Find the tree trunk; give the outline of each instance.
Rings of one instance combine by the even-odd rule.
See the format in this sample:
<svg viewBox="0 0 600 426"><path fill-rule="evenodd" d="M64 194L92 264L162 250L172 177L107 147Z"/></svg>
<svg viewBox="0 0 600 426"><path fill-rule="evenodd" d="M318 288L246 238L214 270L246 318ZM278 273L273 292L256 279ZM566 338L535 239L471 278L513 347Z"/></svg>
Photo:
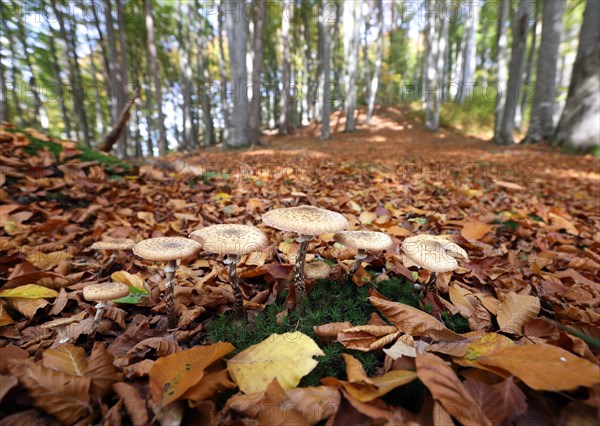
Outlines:
<svg viewBox="0 0 600 426"><path fill-rule="evenodd" d="M497 37L496 56L495 61L497 65L497 76L496 89L497 91L495 103L495 116L494 135L499 134L506 100L507 90L506 91L508 77L506 56L507 54L508 41L506 23L510 16L510 0L501 0L497 29Z"/></svg>
<svg viewBox="0 0 600 426"><path fill-rule="evenodd" d="M425 108L425 125L427 129L434 132L438 130L439 126L439 115L443 92L443 88L444 74L448 41L449 20L445 19L438 19L439 14L432 11L428 14L428 22L426 31L427 37L427 46L426 50L427 56L424 60L425 78L424 90ZM436 1L429 0L428 4L428 8L436 7Z"/></svg>
<svg viewBox="0 0 600 426"><path fill-rule="evenodd" d="M2 60L3 59L2 54L2 50L0 47L0 122L3 121L9 122L9 113L7 96L8 92L6 83L6 79L5 70Z"/></svg>
<svg viewBox="0 0 600 426"><path fill-rule="evenodd" d="M594 1L587 1L579 39L579 44L571 78L567 100L553 139L552 144L581 150L596 146L600 143L600 98L598 94L600 90L600 25L600 2Z"/></svg>
<svg viewBox="0 0 600 426"><path fill-rule="evenodd" d="M290 21L287 8L284 7L282 15L281 34L281 44L282 60L281 69L282 89L280 98L279 125L279 129L278 133L281 135L287 135L290 125L289 121L290 113L291 89L291 66L289 33Z"/></svg>
<svg viewBox="0 0 600 426"><path fill-rule="evenodd" d="M189 47L186 42L188 37L183 35L184 26L189 25L186 18L188 10L184 10L183 3L179 0L175 2L174 8L176 15L176 21L179 23L178 28L177 37L179 45L179 66L183 103L182 111L183 125L183 139L180 145L180 149L190 150L197 147L197 141L193 141L192 107L191 109L192 101L191 95L192 91L192 71L189 56Z"/></svg>
<svg viewBox="0 0 600 426"><path fill-rule="evenodd" d="M469 23L464 52L463 66L463 70L461 88L458 92L457 97L457 102L462 103L465 98L469 98L470 93L473 89L475 82L476 61L477 51L476 41L478 22L479 24L479 9L478 2L469 3L471 7L469 15L466 17Z"/></svg>
<svg viewBox="0 0 600 426"><path fill-rule="evenodd" d="M242 147L248 145L248 136L247 132L248 126L247 65L246 61L247 45L247 36L248 32L247 21L243 17L245 0L226 0L225 4L229 13L226 15L226 29L228 38L229 46L230 67L233 98L230 121L230 129L229 134L223 147L228 148Z"/></svg>
<svg viewBox="0 0 600 426"><path fill-rule="evenodd" d="M254 23L253 46L254 55L252 69L252 94L249 109L248 140L249 144L260 145L261 104L261 86L260 78L262 70L263 56L263 41L265 6L265 0L258 0L257 6L260 11Z"/></svg>
<svg viewBox="0 0 600 426"><path fill-rule="evenodd" d="M204 51L206 47L206 38L204 28L206 22L199 12L200 6L199 0L196 0L195 4L196 14L196 22L199 24L197 34L198 37L197 46L198 51L196 56L198 72L198 81L197 85L198 91L198 96L202 109L202 116L204 124L204 145L209 146L216 143L213 119L211 111L211 101L210 94L207 90L210 80L209 70L204 61Z"/></svg>
<svg viewBox="0 0 600 426"><path fill-rule="evenodd" d="M119 73L121 77L121 82L122 88L120 93L121 99L119 103L122 108L129 102L128 95L129 86L128 75L127 54L126 27L125 28L124 14L122 0L116 0L119 37L119 53L120 51ZM127 158L127 144L129 129L127 126L122 133L118 143L118 150L121 158Z"/></svg>
<svg viewBox="0 0 600 426"><path fill-rule="evenodd" d="M66 97L63 88L63 83L61 75L60 64L59 62L54 39L54 34L51 34L49 38L49 44L52 60L52 64L54 73L54 77L56 81L57 93L59 100L64 127L67 137L68 138L72 138L71 119L70 115L66 106Z"/></svg>
<svg viewBox="0 0 600 426"><path fill-rule="evenodd" d="M537 67L537 74L535 88L535 101L532 105L530 122L525 142L534 143L551 137L554 130L554 110L556 94L556 81L562 30L562 22L566 4L566 0L556 0L543 3L542 18L542 30Z"/></svg>
<svg viewBox="0 0 600 426"><path fill-rule="evenodd" d="M109 58L109 75L110 81L108 89L109 103L111 114L111 118L114 124L115 123L122 106L121 104L122 100L121 94L121 83L120 68L117 57L118 56L115 32L114 27L114 22L112 14L112 0L103 0L104 4L105 29L107 37L108 52Z"/></svg>
<svg viewBox="0 0 600 426"><path fill-rule="evenodd" d="M19 91L17 73L17 66L16 61L11 61L11 68L10 66L12 85L12 90L11 90L13 101L15 108L15 121L19 127L23 127L26 123L20 103ZM5 33L8 40L9 50L12 58L17 58L16 54L14 42L12 35L12 31L5 25L6 32Z"/></svg>
<svg viewBox="0 0 600 426"><path fill-rule="evenodd" d="M152 0L144 0L145 10L145 20L147 32L147 37L148 51L152 67L152 72L154 79L154 85L158 114L158 126L159 134L157 142L160 155L165 155L168 150L168 144L167 144L164 115L162 109L162 91L154 35L154 26L152 10Z"/></svg>
<svg viewBox="0 0 600 426"><path fill-rule="evenodd" d="M330 78L331 68L331 27L328 14L330 11L328 8L329 3L326 3L326 0L321 0L321 16L319 21L320 35L319 45L322 56L320 62L322 71L321 76L321 80L319 86L319 96L321 100L321 139L325 140L330 138L331 95L332 94Z"/></svg>
<svg viewBox="0 0 600 426"><path fill-rule="evenodd" d="M356 109L357 97L358 61L360 42L360 12L359 2L354 1L344 2L344 41L345 69L346 69L344 81L345 85L345 114L346 118L345 131L351 132L356 130L356 126L354 114Z"/></svg>
<svg viewBox="0 0 600 426"><path fill-rule="evenodd" d="M94 50L92 47L92 42L89 33L86 33L86 39L87 43L90 49L90 53L89 57L90 61L90 70L92 77L95 101L94 100L95 114L96 124L95 128L91 130L92 136L95 140L95 134L103 135L104 131L104 126L101 107L100 96L98 89L98 80L96 74L96 68L94 60Z"/></svg>
<svg viewBox="0 0 600 426"><path fill-rule="evenodd" d="M121 134L127 126L128 121L130 117L131 109L135 102L139 96L139 87L135 93L132 97L124 107L124 109L120 112L118 120L114 124L112 129L104 136L99 146L98 145L98 150L104 152L108 152L112 149L114 145L119 139Z"/></svg>
<svg viewBox="0 0 600 426"><path fill-rule="evenodd" d="M370 83L367 117L366 122L370 125L374 110L374 106L377 95L379 81L379 77L381 69L382 61L384 34L383 4L383 0L378 0L376 4L377 10L378 39L376 57L375 67L372 79Z"/></svg>
<svg viewBox="0 0 600 426"><path fill-rule="evenodd" d="M225 55L223 39L225 38L225 29L223 23L224 22L223 9L225 6L225 0L220 0L220 6L218 9L218 44L219 48L218 61L218 66L220 73L220 92L221 114L223 118L223 128L220 133L221 137L219 141L223 142L229 137L228 133L231 126L229 121L230 111L227 93L227 84L228 80L227 73L227 68L225 62Z"/></svg>
<svg viewBox="0 0 600 426"><path fill-rule="evenodd" d="M513 38L508 82L507 87L506 101L502 115L502 120L499 131L494 137L494 143L502 145L514 144L513 136L515 125L515 115L520 99L522 80L525 62L526 44L528 28L528 18L527 11L531 3L530 1L524 1L518 4L518 17L513 26Z"/></svg>
<svg viewBox="0 0 600 426"><path fill-rule="evenodd" d="M305 125L309 124L314 118L315 113L314 108L314 93L311 75L313 71L311 45L311 37L310 24L311 20L310 11L310 3L305 0L303 2L302 16L303 36L305 41L304 44L304 75L303 96L302 100L303 110L302 124Z"/></svg>
<svg viewBox="0 0 600 426"><path fill-rule="evenodd" d="M534 70L535 57L537 52L537 44L538 18L536 13L535 21L532 28L532 32L531 43L527 57L525 79L523 87L524 89L524 94L519 105L518 105L515 122L516 128L521 131L526 112L527 104L531 102L531 92L529 88Z"/></svg>

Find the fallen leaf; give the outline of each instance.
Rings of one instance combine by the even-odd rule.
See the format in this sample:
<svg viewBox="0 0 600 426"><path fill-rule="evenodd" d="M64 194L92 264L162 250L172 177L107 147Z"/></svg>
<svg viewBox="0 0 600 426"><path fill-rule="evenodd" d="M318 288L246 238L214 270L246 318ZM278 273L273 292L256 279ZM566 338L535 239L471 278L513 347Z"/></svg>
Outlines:
<svg viewBox="0 0 600 426"><path fill-rule="evenodd" d="M54 290L39 285L33 284L25 285L10 289L0 291L0 297L5 298L37 299L46 298L52 298L57 297L59 293Z"/></svg>
<svg viewBox="0 0 600 426"><path fill-rule="evenodd" d="M493 229L493 226L477 221L469 221L464 223L461 231L461 235L468 240L479 240L485 236L489 232Z"/></svg>
<svg viewBox="0 0 600 426"><path fill-rule="evenodd" d="M25 316L30 319L34 317L38 310L43 308L49 304L45 299L38 299L16 298L10 298L9 302L11 306Z"/></svg>
<svg viewBox="0 0 600 426"><path fill-rule="evenodd" d="M512 292L506 294L502 303L498 306L497 313L497 320L500 327L501 331L521 336L524 324L535 318L538 314L540 310L540 299L534 296L522 295Z"/></svg>
<svg viewBox="0 0 600 426"><path fill-rule="evenodd" d="M352 327L354 326L349 322L334 322L313 327L314 333L318 337L323 341L333 341L337 340L338 332Z"/></svg>
<svg viewBox="0 0 600 426"><path fill-rule="evenodd" d="M142 290L147 290L146 284L144 280L140 274L131 274L125 271L118 271L111 274L111 279L114 281L119 282L128 286L129 287L133 287Z"/></svg>
<svg viewBox="0 0 600 426"><path fill-rule="evenodd" d="M0 327L11 324L15 322L5 309L5 304L1 302L0 303Z"/></svg>
<svg viewBox="0 0 600 426"><path fill-rule="evenodd" d="M69 374L79 376L83 376L86 370L87 362L85 355L85 350L70 343L66 343L54 349L47 349L43 354L42 364L46 367Z"/></svg>
<svg viewBox="0 0 600 426"><path fill-rule="evenodd" d="M502 369L517 377L530 387L536 390L558 391L575 389L580 386L585 386L589 387L599 382L600 374L600 367L561 348L546 344L530 344L521 346L513 346L478 358L478 362L484 365Z"/></svg>
<svg viewBox="0 0 600 426"><path fill-rule="evenodd" d="M148 423L148 415L146 407L146 403L144 399L142 399L137 389L128 383L120 382L114 384L113 388L115 392L124 402L126 410L134 426L142 426Z"/></svg>
<svg viewBox="0 0 600 426"><path fill-rule="evenodd" d="M449 296L451 301L458 310L461 315L465 318L469 318L473 313L478 303L477 299L472 292L458 285L454 284L449 286Z"/></svg>
<svg viewBox="0 0 600 426"><path fill-rule="evenodd" d="M1 404L3 398L12 388L18 384L18 380L14 376L10 375L8 376L4 375L0 375L0 402Z"/></svg>
<svg viewBox="0 0 600 426"><path fill-rule="evenodd" d="M218 393L227 390L234 389L238 386L229 379L228 369L224 369L216 372L206 372L200 381L200 382L190 388L180 398L188 400L191 406L193 406L197 403L213 398Z"/></svg>
<svg viewBox="0 0 600 426"><path fill-rule="evenodd" d="M416 358L417 353L416 350L413 337L407 334L406 334L399 337L394 344L388 349L384 348L383 351L394 360L406 356L412 358Z"/></svg>
<svg viewBox="0 0 600 426"><path fill-rule="evenodd" d="M316 367L317 362L312 356L321 356L325 354L311 338L300 332L274 334L263 341L246 349L227 361L227 366L232 378L237 384L242 392L247 393L263 392L275 377L284 389L290 389L296 387L302 378Z"/></svg>
<svg viewBox="0 0 600 426"><path fill-rule="evenodd" d="M229 343L220 342L206 346L198 346L160 358L155 363L150 371L149 377L153 401L163 407L178 399L189 389L200 381L204 374L204 370L213 363L232 351L235 348Z"/></svg>
<svg viewBox="0 0 600 426"><path fill-rule="evenodd" d="M111 392L113 383L117 381L119 377L116 369L113 364L114 356L106 350L105 344L99 342L95 342L90 355L87 361L87 365L85 373L86 377L91 378L91 386L90 391L93 399L102 398L106 396Z"/></svg>

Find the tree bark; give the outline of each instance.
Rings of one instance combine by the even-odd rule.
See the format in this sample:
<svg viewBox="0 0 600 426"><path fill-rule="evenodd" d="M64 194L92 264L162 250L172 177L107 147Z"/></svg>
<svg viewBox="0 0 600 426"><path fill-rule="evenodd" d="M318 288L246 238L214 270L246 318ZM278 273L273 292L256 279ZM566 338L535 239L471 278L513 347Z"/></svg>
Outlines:
<svg viewBox="0 0 600 426"><path fill-rule="evenodd" d="M600 143L600 98L598 94L600 90L600 24L600 2L588 1L585 8L584 17L579 39L579 44L571 78L567 100L551 144L581 150L596 146Z"/></svg>
<svg viewBox="0 0 600 426"><path fill-rule="evenodd" d="M263 56L263 40L265 8L265 0L258 0L257 5L259 12L254 23L253 46L254 55L252 69L252 94L249 109L248 142L254 145L260 145L261 103L261 83L260 78L262 70Z"/></svg>
<svg viewBox="0 0 600 426"><path fill-rule="evenodd" d="M346 70L344 79L345 87L345 114L346 118L345 131L351 132L356 130L356 126L354 114L356 109L357 97L358 61L360 42L360 13L359 2L354 1L344 2L344 43L345 65Z"/></svg>
<svg viewBox="0 0 600 426"><path fill-rule="evenodd" d="M425 127L429 130L434 132L438 130L439 126L439 113L442 100L444 75L446 59L449 23L447 19L439 19L439 14L431 9L428 16L428 22L426 31L427 37L427 56L424 60L424 68L425 72L424 85ZM435 1L429 0L428 7L433 8L437 7Z"/></svg>
<svg viewBox="0 0 600 426"><path fill-rule="evenodd" d="M90 64L90 71L92 75L93 86L94 90L94 101L95 113L96 125L94 129L92 129L92 136L95 138L96 133L101 136L104 132L104 126L101 107L100 96L98 89L98 80L96 74L96 68L94 58L94 50L92 47L92 42L89 33L86 33L86 39L87 43L90 48L89 62Z"/></svg>
<svg viewBox="0 0 600 426"><path fill-rule="evenodd" d="M8 92L7 88L6 81L5 69L2 61L3 57L0 48L0 121L4 121L9 122L9 113L7 96Z"/></svg>
<svg viewBox="0 0 600 426"><path fill-rule="evenodd" d="M175 12L177 17L176 21L179 22L177 35L179 46L179 67L182 91L183 105L182 109L183 127L183 139L180 145L180 149L190 150L196 147L197 141L193 141L192 107L191 109L192 101L191 95L192 91L192 71L189 56L189 47L187 44L187 38L183 32L184 28L188 23L186 18L187 12L184 8L182 1L175 1Z"/></svg>
<svg viewBox="0 0 600 426"><path fill-rule="evenodd" d="M566 0L556 0L543 3L542 18L542 30L537 69L537 74L535 88L535 101L532 105L530 122L525 142L532 143L551 138L554 130L554 112L556 93L556 81L562 30L562 22L566 4Z"/></svg>
<svg viewBox="0 0 600 426"><path fill-rule="evenodd" d="M510 16L510 0L501 0L500 7L497 30L497 41L495 61L497 65L497 76L496 89L497 91L495 103L495 116L494 135L499 134L506 100L506 90L508 78L506 55L508 44L508 40L506 27L506 23Z"/></svg>
<svg viewBox="0 0 600 426"><path fill-rule="evenodd" d="M518 105L515 122L516 128L521 131L526 112L527 104L531 102L530 88L529 88L534 70L534 65L537 48L537 41L538 21L536 15L536 20L532 28L532 32L531 43L527 57L524 86L524 94L519 105Z"/></svg>
<svg viewBox="0 0 600 426"><path fill-rule="evenodd" d="M289 120L290 114L291 86L291 67L289 31L290 25L290 18L288 10L285 6L285 2L282 15L281 34L280 38L281 42L281 59L282 57L281 69L282 89L280 99L279 124L279 129L278 133L281 135L287 135L290 125Z"/></svg>
<svg viewBox="0 0 600 426"><path fill-rule="evenodd" d="M15 120L18 126L23 127L26 122L21 108L19 95L20 91L18 86L17 71L17 67L15 61L11 61L11 65L10 70L12 85L12 95L13 101L15 108ZM6 32L5 33L8 40L9 50L12 58L17 58L16 54L14 42L11 30L5 25Z"/></svg>
<svg viewBox="0 0 600 426"><path fill-rule="evenodd" d="M220 0L220 6L218 9L218 44L219 48L218 61L218 66L220 73L220 94L221 114L223 118L223 128L220 133L221 137L219 141L223 142L228 139L230 126L231 127L229 119L230 115L230 110L227 93L227 84L228 80L227 73L227 68L225 62L225 53L223 40L225 37L225 29L223 23L224 22L223 9L226 5L226 0Z"/></svg>
<svg viewBox="0 0 600 426"><path fill-rule="evenodd" d="M227 0L225 2L228 12L226 16L226 28L229 44L230 67L233 99L231 111L229 134L225 141L224 148L230 148L242 147L248 145L248 136L247 132L248 126L247 65L246 61L248 30L247 22L244 16L244 0Z"/></svg>
<svg viewBox="0 0 600 426"><path fill-rule="evenodd" d="M531 4L530 0L518 3L518 16L513 25L513 38L508 82L507 87L506 101L502 115L502 119L499 131L494 137L494 143L502 145L508 145L514 143L513 135L515 126L515 115L520 99L522 80L525 62L526 44L528 28L528 18L527 11Z"/></svg>
<svg viewBox="0 0 600 426"><path fill-rule="evenodd" d="M199 72L197 73L198 79L197 87L198 91L198 98L201 104L202 112L202 117L204 124L204 145L209 146L216 143L213 119L211 111L211 101L210 94L206 90L209 84L210 80L209 70L204 61L204 51L206 47L206 38L204 28L206 22L199 12L200 7L199 0L196 0L196 21L198 24L197 39L197 52L196 59Z"/></svg>
<svg viewBox="0 0 600 426"><path fill-rule="evenodd" d="M127 51L126 30L124 18L124 14L122 0L116 0L119 37L119 50L120 56L119 69L119 73L121 77L121 82L122 88L120 94L121 99L119 103L122 108L127 104L128 100L129 79L128 78ZM127 150L128 132L128 127L122 133L118 143L118 151L122 159L128 156Z"/></svg>
<svg viewBox="0 0 600 426"><path fill-rule="evenodd" d="M331 68L331 27L328 14L330 11L327 6L326 0L321 0L321 14L319 22L320 34L320 38L319 42L320 46L320 52L322 56L320 61L321 67L321 80L319 86L319 95L321 102L321 139L325 140L330 138L331 95L332 95L330 78Z"/></svg>
<svg viewBox="0 0 600 426"><path fill-rule="evenodd" d="M384 35L383 3L383 0L378 0L376 4L377 9L378 39L376 57L375 67L372 79L370 83L367 117L366 122L370 125L374 110L374 106L377 95L379 81L379 77L381 70L383 49Z"/></svg>
<svg viewBox="0 0 600 426"><path fill-rule="evenodd" d="M162 91L154 35L154 25L152 11L152 0L144 0L145 10L145 19L147 34L148 51L151 63L154 82L154 87L158 113L158 126L159 134L157 142L160 155L165 155L168 150L168 144L167 144L164 115L162 109Z"/></svg>
<svg viewBox="0 0 600 426"><path fill-rule="evenodd" d="M53 34L51 33L49 40L49 46L53 64L54 77L56 81L57 93L61 110L62 117L64 124L65 131L68 138L73 138L72 132L71 125L70 127L71 119L66 104L65 94L63 88L63 82L61 76L61 72Z"/></svg>
<svg viewBox="0 0 600 426"><path fill-rule="evenodd" d="M477 3L478 2L470 3L472 7L467 18L469 22L469 29L466 38L466 42L464 51L463 70L461 88L458 92L457 96L457 100L460 104L464 101L465 97L469 98L469 92L474 87L475 81L476 62L477 50L476 41L477 29L479 21L479 7Z"/></svg>
<svg viewBox="0 0 600 426"><path fill-rule="evenodd" d="M139 87L133 96L125 106L121 112L119 116L118 120L113 127L103 138L97 150L104 152L108 152L112 149L114 145L119 139L122 133L126 127L130 116L130 111L135 102L139 96Z"/></svg>

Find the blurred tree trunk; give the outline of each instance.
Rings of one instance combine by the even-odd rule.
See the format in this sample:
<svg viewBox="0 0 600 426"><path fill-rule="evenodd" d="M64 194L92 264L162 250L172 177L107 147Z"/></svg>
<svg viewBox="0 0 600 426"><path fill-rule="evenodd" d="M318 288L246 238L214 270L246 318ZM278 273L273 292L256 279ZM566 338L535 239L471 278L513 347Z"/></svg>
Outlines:
<svg viewBox="0 0 600 426"><path fill-rule="evenodd" d="M497 29L497 40L495 60L496 64L496 71L497 75L496 88L497 92L495 106L495 116L494 135L499 134L506 100L506 89L508 77L508 73L506 57L507 53L508 41L506 24L510 17L510 0L501 0Z"/></svg>
<svg viewBox="0 0 600 426"><path fill-rule="evenodd" d="M358 58L359 60L360 34L360 20L361 12L359 6L361 2L351 1L344 3L344 15L343 19L344 31L344 39L345 71L344 83L345 87L345 113L346 117L345 132L351 132L356 130L356 125L354 116L357 102Z"/></svg>
<svg viewBox="0 0 600 426"><path fill-rule="evenodd" d="M515 115L520 99L522 80L525 62L526 44L528 29L528 12L532 1L523 1L518 4L518 16L516 20L513 24L513 37L511 53L511 59L509 71L509 80L506 88L507 94L499 132L494 135L494 143L502 145L508 145L514 143L513 135L515 127Z"/></svg>
<svg viewBox="0 0 600 426"><path fill-rule="evenodd" d="M100 94L98 88L98 81L96 73L97 72L94 60L94 50L92 47L92 42L89 33L86 33L86 40L90 50L89 60L90 64L90 71L92 75L93 86L94 92L94 102L96 125L92 132L93 137L95 138L95 135L103 135L104 131L104 126L101 107L101 103Z"/></svg>
<svg viewBox="0 0 600 426"><path fill-rule="evenodd" d="M371 119L373 115L375 102L377 95L382 62L384 35L383 3L383 0L378 0L375 6L377 10L378 39L375 66L374 72L370 84L368 104L367 119L366 120L367 124L371 124Z"/></svg>
<svg viewBox="0 0 600 426"><path fill-rule="evenodd" d="M469 98L474 86L475 80L477 49L476 41L478 24L479 24L479 9L477 1L470 4L471 8L467 17L468 25L468 34L467 32L464 53L461 88L458 92L456 100L460 103L464 102L465 97Z"/></svg>
<svg viewBox="0 0 600 426"><path fill-rule="evenodd" d="M209 146L215 144L216 140L213 119L211 111L211 97L212 91L208 93L208 89L210 81L209 68L205 61L204 52L207 44L205 30L206 22L205 18L200 15L200 5L199 0L195 0L196 18L198 24L197 35L197 41L196 45L197 49L196 61L199 72L197 73L198 79L197 85L198 97L202 110L202 117L204 124L204 145Z"/></svg>
<svg viewBox="0 0 600 426"><path fill-rule="evenodd" d="M152 74L154 78L154 85L158 114L158 121L157 121L159 133L157 142L160 155L165 155L168 150L168 146L166 136L165 123L164 115L162 109L162 91L154 35L154 26L152 8L152 0L144 0L145 10L145 17L147 36L148 51L151 63L152 70Z"/></svg>
<svg viewBox="0 0 600 426"><path fill-rule="evenodd" d="M281 31L281 37L280 35L282 59L281 78L282 89L280 99L279 124L279 129L278 133L281 135L287 135L290 125L289 119L290 115L291 91L291 65L289 31L291 17L288 14L290 9L284 7L282 16Z"/></svg>
<svg viewBox="0 0 600 426"><path fill-rule="evenodd" d="M129 84L127 58L127 50L126 31L122 1L123 0L116 0L119 38L119 50L120 56L119 69L119 73L121 77L121 82L122 88L120 92L120 110L125 107L125 106L129 100ZM118 150L121 157L126 159L127 155L127 143L129 131L129 126L127 126L122 133L118 143Z"/></svg>
<svg viewBox="0 0 600 426"><path fill-rule="evenodd" d="M535 59L537 51L537 36L538 26L537 7L536 9L536 16L535 21L532 27L532 33L530 47L527 56L525 78L523 86L524 89L520 104L518 103L515 121L515 127L521 132L526 112L527 104L530 103L535 94L529 88L534 70Z"/></svg>
<svg viewBox="0 0 600 426"><path fill-rule="evenodd" d="M427 129L434 132L438 130L439 126L439 113L442 100L444 75L447 54L449 21L446 19L438 19L439 14L432 11L428 14L428 21L426 31L427 38L426 43L427 44L424 70L425 74L424 95L425 103L425 125ZM433 8L437 7L435 1L429 0L428 4L428 8Z"/></svg>
<svg viewBox="0 0 600 426"><path fill-rule="evenodd" d="M537 74L535 88L535 101L532 105L530 122L525 142L534 143L551 137L554 130L554 110L556 94L556 81L564 13L566 4L566 0L555 0L543 3L542 18L542 30L537 67Z"/></svg>
<svg viewBox="0 0 600 426"><path fill-rule="evenodd" d="M118 54L117 49L116 38L114 28L114 22L112 14L112 0L103 0L104 4L105 29L107 38L109 70L109 86L107 92L109 99L109 103L111 114L111 120L115 123L120 110L121 110L121 103L122 99L120 94L121 88L121 79L118 60L117 58Z"/></svg>
<svg viewBox="0 0 600 426"><path fill-rule="evenodd" d="M249 109L248 140L249 144L260 145L261 103L261 82L260 78L262 70L263 58L263 40L265 8L265 0L258 0L257 5L259 13L254 22L253 47L254 55L252 69L252 94Z"/></svg>
<svg viewBox="0 0 600 426"><path fill-rule="evenodd" d="M25 117L23 116L23 112L21 108L19 95L20 91L18 85L17 71L17 67L15 62L17 57L16 54L14 42L11 30L5 25L5 32L8 42L10 54L10 58L16 59L11 62L10 72L11 70L12 89L11 91L14 105L15 107L15 115L14 119L19 127L23 127L26 123Z"/></svg>
<svg viewBox="0 0 600 426"><path fill-rule="evenodd" d="M66 51L68 67L69 81L73 91L74 107L75 112L78 119L79 130L83 135L82 143L86 146L90 146L89 136L86 116L81 77L74 38L70 40L65 24L64 17L57 5L56 0L52 0L52 6L59 24L60 34L63 41L66 47Z"/></svg>
<svg viewBox="0 0 600 426"><path fill-rule="evenodd" d="M72 138L71 119L66 104L65 94L63 88L63 83L61 75L60 62L59 62L53 33L51 33L49 39L49 44L55 81L56 81L57 95L59 98L59 102L65 131L68 138Z"/></svg>
<svg viewBox="0 0 600 426"><path fill-rule="evenodd" d="M246 58L247 50L248 28L247 21L244 17L244 0L226 0L225 4L228 12L226 16L226 29L228 38L229 46L230 67L233 98L230 120L230 127L229 134L225 141L224 148L232 148L246 146L248 143L248 101L247 90L248 76Z"/></svg>
<svg viewBox="0 0 600 426"><path fill-rule="evenodd" d="M567 100L562 114L552 141L552 145L559 145L577 149L584 149L596 146L600 143L600 98L598 94L600 90L600 24L600 2L594 1L587 1L584 14L584 18L579 37L579 44L571 78Z"/></svg>
<svg viewBox="0 0 600 426"><path fill-rule="evenodd" d="M2 59L3 59L1 45L0 48L0 121L4 121L8 122L10 118L9 116L9 112L7 96L8 92L6 82L6 77L5 70ZM4 32L4 27L1 31ZM59 84L58 80L56 84Z"/></svg>
<svg viewBox="0 0 600 426"><path fill-rule="evenodd" d="M179 46L178 52L179 54L179 67L181 82L183 102L182 114L183 122L183 140L179 148L190 150L197 147L197 140L193 141L192 106L192 72L189 55L189 47L187 43L188 35L184 35L184 27L188 26L187 13L187 7L185 10L182 2L177 0L174 7L176 16L176 21L179 22L177 35Z"/></svg>
<svg viewBox="0 0 600 426"><path fill-rule="evenodd" d="M220 0L220 7L218 7L218 43L219 49L218 62L218 66L220 73L220 95L221 111L224 126L221 132L221 142L228 138L228 133L230 129L230 124L229 119L230 115L230 111L227 93L227 84L228 80L227 73L227 67L225 63L225 54L223 41L225 34L223 10L226 0Z"/></svg>
<svg viewBox="0 0 600 426"><path fill-rule="evenodd" d="M146 63L146 74L145 78L147 79L146 84L146 120L147 132L146 145L149 157L154 155L154 135L155 131L153 116L153 106L152 83L152 68L148 49L148 45L146 43L146 55L145 59Z"/></svg>
<svg viewBox="0 0 600 426"><path fill-rule="evenodd" d="M319 84L319 96L321 103L321 121L322 125L320 139L325 140L330 138L330 125L331 103L332 92L330 79L331 69L331 26L329 20L329 14L331 11L328 7L329 3L325 0L321 0L321 14L319 22L319 39L321 58L320 57L321 71L321 78Z"/></svg>

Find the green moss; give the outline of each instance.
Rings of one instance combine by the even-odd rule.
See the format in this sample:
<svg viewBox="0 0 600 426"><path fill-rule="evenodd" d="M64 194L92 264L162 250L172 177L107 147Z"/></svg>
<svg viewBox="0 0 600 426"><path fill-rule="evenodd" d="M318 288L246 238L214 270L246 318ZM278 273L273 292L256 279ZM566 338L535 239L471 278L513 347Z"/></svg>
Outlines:
<svg viewBox="0 0 600 426"><path fill-rule="evenodd" d="M421 304L417 293L414 291L412 283L404 278L393 277L393 278L374 284L376 290L388 299L395 302L399 302L417 308L421 309Z"/></svg>
<svg viewBox="0 0 600 426"><path fill-rule="evenodd" d="M459 315L452 315L448 312L442 312L442 320L446 326L448 328L453 331L457 333L465 333L470 331L470 327L469 327L467 319L466 319Z"/></svg>

